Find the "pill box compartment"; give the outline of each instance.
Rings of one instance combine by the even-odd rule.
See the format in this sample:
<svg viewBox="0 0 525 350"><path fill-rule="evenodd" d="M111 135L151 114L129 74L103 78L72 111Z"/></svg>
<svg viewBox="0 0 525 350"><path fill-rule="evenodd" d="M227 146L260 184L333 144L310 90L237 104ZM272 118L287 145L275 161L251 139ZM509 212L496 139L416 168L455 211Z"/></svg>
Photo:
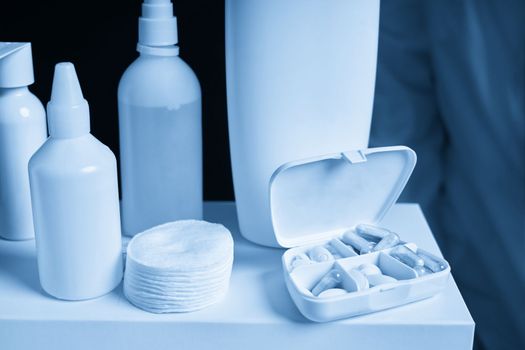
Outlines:
<svg viewBox="0 0 525 350"><path fill-rule="evenodd" d="M310 320L323 322L365 314L403 305L430 297L443 290L450 275L450 265L444 260L425 252L443 265L443 270L419 276L415 270L390 255L392 248L361 255L353 251L348 257L337 257L333 261L315 262L292 268L293 258L318 246L327 246L331 239L340 237L360 224L377 224L396 201L404 188L416 163L416 154L405 146L395 146L336 153L287 163L277 169L270 180L270 202L273 227L278 243L287 249L282 258L284 277L290 295L302 314ZM373 264L378 266L384 275L394 277L397 281L355 291L354 280L347 272L364 264ZM322 297L313 295L311 289L331 270L339 271L342 278L342 287L350 292L340 295ZM415 243L399 242L413 251L421 252Z"/></svg>
<svg viewBox="0 0 525 350"><path fill-rule="evenodd" d="M296 255L315 246L288 249L283 256L283 267L286 285L293 300L302 314L309 319L318 322L323 322L365 314L403 305L434 296L444 289L451 269L446 261L437 257L445 266L445 270L418 277L416 271L388 254L391 249L323 262L316 262L291 269L291 261ZM347 272L364 264L373 264L378 266L383 274L395 278L396 282L372 286L363 290L355 291L354 280ZM313 296L311 289L331 270L339 271L342 276L342 287L350 292L345 294L328 297ZM414 251L418 248L413 244L405 244Z"/></svg>

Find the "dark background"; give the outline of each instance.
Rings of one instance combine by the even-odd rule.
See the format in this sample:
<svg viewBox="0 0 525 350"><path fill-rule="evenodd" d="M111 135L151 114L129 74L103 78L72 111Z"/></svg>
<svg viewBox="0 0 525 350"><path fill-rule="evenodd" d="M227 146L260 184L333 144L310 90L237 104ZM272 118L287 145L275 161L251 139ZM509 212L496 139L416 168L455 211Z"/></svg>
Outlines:
<svg viewBox="0 0 525 350"><path fill-rule="evenodd" d="M138 55L135 49L138 37L138 18L140 14L142 1L136 0L80 1L4 1L0 9L0 41L25 41L32 42L35 82L30 88L45 105L50 97L54 65L59 62L70 61L75 64L84 95L90 106L92 134L109 147L119 157L117 89L120 78L125 70ZM178 22L180 55L194 70L200 81L203 95L204 195L206 200L233 200L227 125L224 46L224 1L214 0L175 0L174 7Z"/></svg>

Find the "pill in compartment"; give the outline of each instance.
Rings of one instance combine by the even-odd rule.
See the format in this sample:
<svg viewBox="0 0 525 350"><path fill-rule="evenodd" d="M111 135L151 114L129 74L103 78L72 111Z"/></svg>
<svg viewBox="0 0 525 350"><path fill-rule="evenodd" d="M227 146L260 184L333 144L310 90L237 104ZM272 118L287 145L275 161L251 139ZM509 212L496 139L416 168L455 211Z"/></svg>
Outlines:
<svg viewBox="0 0 525 350"><path fill-rule="evenodd" d="M429 254L422 250L418 249L417 254L420 258L422 258L424 262L424 266L430 270L432 272L437 272L445 270L447 266L446 265L443 261L437 258L435 258Z"/></svg>
<svg viewBox="0 0 525 350"><path fill-rule="evenodd" d="M405 264L412 268L419 266L424 266L424 260L411 250L403 245L399 245L394 248L390 251L390 255Z"/></svg>
<svg viewBox="0 0 525 350"><path fill-rule="evenodd" d="M334 256L330 252L328 249L323 246L316 246L308 251L308 255L311 260L317 262L333 261L334 260Z"/></svg>
<svg viewBox="0 0 525 350"><path fill-rule="evenodd" d="M312 289L311 291L314 296L318 296L324 291L328 289L337 288L341 286L342 278L341 272L334 269L332 269L320 279L317 283Z"/></svg>
<svg viewBox="0 0 525 350"><path fill-rule="evenodd" d="M378 241L387 236L391 231L387 229L367 224L358 224L355 229L356 233L368 240L377 241Z"/></svg>
<svg viewBox="0 0 525 350"><path fill-rule="evenodd" d="M373 251L377 251L391 248L398 245L400 242L399 234L398 236L395 232L391 232L383 238L374 246Z"/></svg>
<svg viewBox="0 0 525 350"><path fill-rule="evenodd" d="M336 238L335 238L330 241L330 244L337 253L343 258L344 258L357 255L353 248L345 244L340 240Z"/></svg>
<svg viewBox="0 0 525 350"><path fill-rule="evenodd" d="M343 242L350 245L358 251L361 255L366 254L372 252L375 245L375 243L371 242L360 236L353 231L349 230L344 233L341 239Z"/></svg>
<svg viewBox="0 0 525 350"><path fill-rule="evenodd" d="M312 262L308 256L304 253L300 253L292 257L290 264L292 270L300 266L308 265L312 263Z"/></svg>

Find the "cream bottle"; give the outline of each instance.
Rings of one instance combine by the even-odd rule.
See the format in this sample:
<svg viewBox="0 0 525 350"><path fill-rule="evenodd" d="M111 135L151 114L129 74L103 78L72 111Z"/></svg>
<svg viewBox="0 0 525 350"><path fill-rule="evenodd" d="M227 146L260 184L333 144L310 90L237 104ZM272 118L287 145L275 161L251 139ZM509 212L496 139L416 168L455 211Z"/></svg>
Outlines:
<svg viewBox="0 0 525 350"><path fill-rule="evenodd" d="M93 298L108 293L118 285L122 279L123 269L116 160L111 150L90 134L89 105L83 97L73 63L58 63L55 69L51 99L47 106L49 130L50 136L41 148L34 154L29 163L30 186L32 200L40 281L44 291L57 298L67 300L80 300Z"/></svg>
<svg viewBox="0 0 525 350"><path fill-rule="evenodd" d="M34 232L28 174L28 163L30 158L39 147L43 144L47 137L47 132L45 110L41 102L27 87L34 82L31 47L31 43L14 43L0 42L0 49L0 237L10 240L22 240L34 238Z"/></svg>
<svg viewBox="0 0 525 350"><path fill-rule="evenodd" d="M235 195L240 231L247 240L267 246L279 246L274 234L270 208L269 188L272 175L280 166L291 161L325 154L367 148L372 115L376 68L379 21L379 0L225 0L227 93L229 136Z"/></svg>

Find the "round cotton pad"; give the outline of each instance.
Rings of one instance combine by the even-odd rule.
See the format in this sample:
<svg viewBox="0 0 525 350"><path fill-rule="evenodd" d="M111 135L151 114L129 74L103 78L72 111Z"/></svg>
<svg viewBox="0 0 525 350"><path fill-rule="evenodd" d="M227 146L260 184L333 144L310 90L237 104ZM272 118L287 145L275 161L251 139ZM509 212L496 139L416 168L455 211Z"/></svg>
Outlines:
<svg viewBox="0 0 525 350"><path fill-rule="evenodd" d="M229 258L233 250L233 240L230 233L223 225L194 220L184 220L164 224L147 230L135 236L128 246L127 255L139 264L153 268L186 271L196 269L206 269Z"/></svg>
<svg viewBox="0 0 525 350"><path fill-rule="evenodd" d="M210 305L221 299L227 293L233 260L233 240L230 233L224 226L196 220L185 220L164 224L147 230L133 237L128 246L124 284L124 294L131 303L147 311L157 313L194 311Z"/></svg>

